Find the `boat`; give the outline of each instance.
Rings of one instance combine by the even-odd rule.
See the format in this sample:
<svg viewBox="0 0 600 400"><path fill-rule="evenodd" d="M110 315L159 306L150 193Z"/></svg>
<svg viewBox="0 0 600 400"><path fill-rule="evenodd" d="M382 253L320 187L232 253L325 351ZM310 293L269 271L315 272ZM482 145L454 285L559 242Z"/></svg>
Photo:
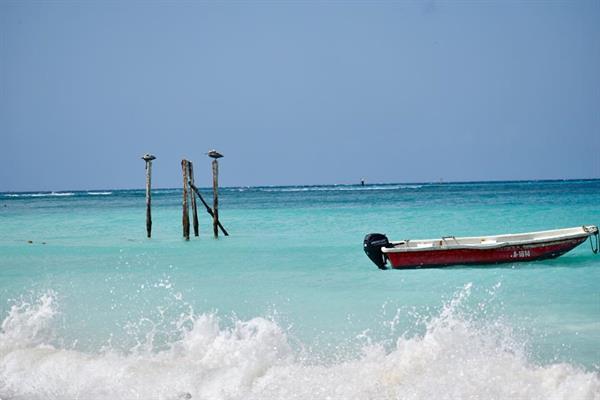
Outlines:
<svg viewBox="0 0 600 400"><path fill-rule="evenodd" d="M589 238L593 252L598 253L598 227L593 225L515 234L506 234L493 236L467 237L446 236L436 239L389 241L386 235L378 233L373 233L366 235L363 243L365 254L381 269L387 269L388 264L395 269L437 267L456 265L491 264L522 262L555 258L562 255L576 247Z"/></svg>

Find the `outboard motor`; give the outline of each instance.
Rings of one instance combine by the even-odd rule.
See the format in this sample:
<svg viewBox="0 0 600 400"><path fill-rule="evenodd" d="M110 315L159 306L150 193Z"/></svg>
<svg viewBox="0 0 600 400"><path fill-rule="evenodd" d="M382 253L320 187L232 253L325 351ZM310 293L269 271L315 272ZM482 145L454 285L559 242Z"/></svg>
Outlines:
<svg viewBox="0 0 600 400"><path fill-rule="evenodd" d="M377 265L379 269L386 270L386 256L382 253L381 248L384 247L390 247L391 245L388 239L384 234L376 233L372 233L366 235L364 239L363 249L368 257Z"/></svg>

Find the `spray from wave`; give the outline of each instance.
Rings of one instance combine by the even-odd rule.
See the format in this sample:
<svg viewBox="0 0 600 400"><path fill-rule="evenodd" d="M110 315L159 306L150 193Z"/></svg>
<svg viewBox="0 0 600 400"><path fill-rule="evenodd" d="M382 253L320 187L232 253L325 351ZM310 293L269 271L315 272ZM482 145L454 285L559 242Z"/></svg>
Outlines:
<svg viewBox="0 0 600 400"><path fill-rule="evenodd" d="M152 335L126 351L108 346L95 353L79 351L59 345L52 328L59 311L54 292L45 293L34 302L23 302L13 305L2 324L0 335L0 399L319 399L600 399L600 378L597 373L587 372L568 364L537 365L528 359L523 343L516 340L510 328L499 321L475 322L462 312L460 306L472 289L468 284L432 318L424 319L423 334L397 336L392 347L368 340L360 355L343 361L323 361L297 350L285 329L271 319L259 317L245 321L237 320L232 326L224 327L216 314L181 314L173 326L179 333L166 347L154 345Z"/></svg>

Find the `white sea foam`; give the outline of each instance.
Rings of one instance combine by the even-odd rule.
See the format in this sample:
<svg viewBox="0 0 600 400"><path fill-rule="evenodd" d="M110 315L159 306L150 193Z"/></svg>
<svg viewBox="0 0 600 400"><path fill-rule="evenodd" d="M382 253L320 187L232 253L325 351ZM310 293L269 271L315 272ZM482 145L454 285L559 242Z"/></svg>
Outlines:
<svg viewBox="0 0 600 400"><path fill-rule="evenodd" d="M165 350L155 350L151 344L124 351L108 348L98 353L86 353L52 345L51 328L58 310L54 293L44 294L36 303L24 303L13 306L2 324L0 336L0 399L312 399L600 399L600 378L597 373L584 371L568 364L537 365L528 359L522 345L514 339L509 328L500 323L477 324L462 316L457 307L470 290L467 286L434 318L427 320L423 335L398 337L390 350L377 343L364 346L362 356L342 362L330 362L307 358L294 350L284 329L272 320L259 317L223 328L215 314L183 315L176 325L181 335Z"/></svg>
<svg viewBox="0 0 600 400"><path fill-rule="evenodd" d="M87 192L88 195L110 195L113 193L110 191L103 191L99 192Z"/></svg>

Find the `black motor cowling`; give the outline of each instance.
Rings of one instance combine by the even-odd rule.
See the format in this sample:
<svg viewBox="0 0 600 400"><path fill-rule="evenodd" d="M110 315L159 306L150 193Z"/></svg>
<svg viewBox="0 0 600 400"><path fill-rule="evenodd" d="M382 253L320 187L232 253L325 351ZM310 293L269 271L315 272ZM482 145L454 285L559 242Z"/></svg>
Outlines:
<svg viewBox="0 0 600 400"><path fill-rule="evenodd" d="M386 258L380 249L383 247L389 247L390 245L388 238L384 234L376 233L372 233L366 235L364 239L363 248L367 256L381 269L386 269Z"/></svg>

